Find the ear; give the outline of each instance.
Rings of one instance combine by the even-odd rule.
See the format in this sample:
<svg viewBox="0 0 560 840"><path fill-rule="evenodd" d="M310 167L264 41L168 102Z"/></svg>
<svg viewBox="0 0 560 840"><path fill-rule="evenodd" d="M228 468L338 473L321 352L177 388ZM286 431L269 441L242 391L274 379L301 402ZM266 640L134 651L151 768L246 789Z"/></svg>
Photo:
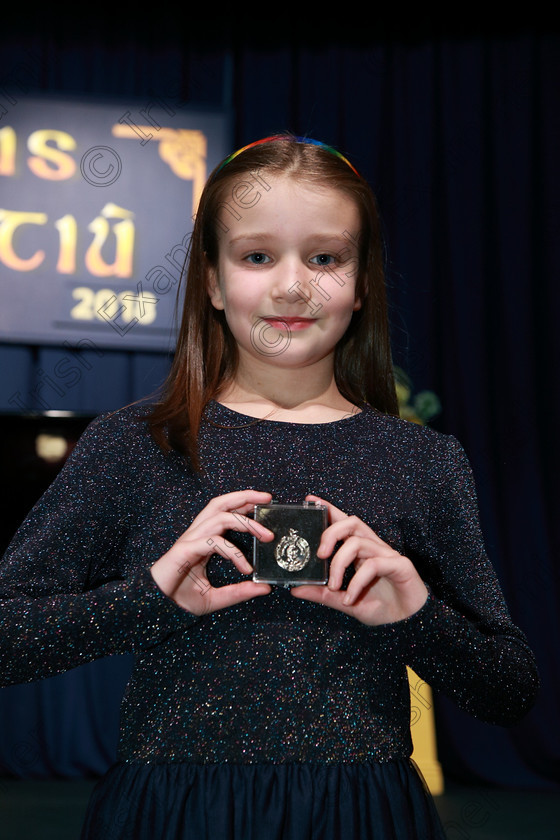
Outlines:
<svg viewBox="0 0 560 840"><path fill-rule="evenodd" d="M353 311L358 311L362 307L364 299L367 295L368 290L367 287L367 278L358 278L362 281L356 283L356 291L355 300L354 304Z"/></svg>
<svg viewBox="0 0 560 840"><path fill-rule="evenodd" d="M224 310L224 304L218 277L217 269L212 267L208 266L206 270L206 284L209 297L212 304L217 310Z"/></svg>

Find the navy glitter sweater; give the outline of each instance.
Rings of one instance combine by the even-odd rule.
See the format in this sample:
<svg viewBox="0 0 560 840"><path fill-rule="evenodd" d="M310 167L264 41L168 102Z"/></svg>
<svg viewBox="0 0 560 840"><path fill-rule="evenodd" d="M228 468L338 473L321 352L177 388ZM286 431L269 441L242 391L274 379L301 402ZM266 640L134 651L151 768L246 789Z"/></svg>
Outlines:
<svg viewBox="0 0 560 840"><path fill-rule="evenodd" d="M106 655L135 652L136 664L123 701L119 759L125 762L320 762L384 762L411 754L407 664L435 690L449 695L461 708L486 721L506 725L520 719L534 702L538 681L534 658L521 631L512 623L483 545L471 472L464 452L455 439L370 409L336 422L310 425L252 419L212 402L199 437L205 476L195 475L178 453L164 454L151 438L141 411L130 407L92 422L59 475L20 528L0 565L1 671L4 684L38 680ZM148 569L174 542L213 496L245 488L269 491L281 502L298 502L312 492L366 521L380 537L413 561L430 591L426 604L407 620L370 628L338 611L293 598L286 588L201 618L188 614L159 590ZM214 555L207 568L214 586L245 579L230 562ZM251 537L237 534L231 536L251 559Z"/></svg>

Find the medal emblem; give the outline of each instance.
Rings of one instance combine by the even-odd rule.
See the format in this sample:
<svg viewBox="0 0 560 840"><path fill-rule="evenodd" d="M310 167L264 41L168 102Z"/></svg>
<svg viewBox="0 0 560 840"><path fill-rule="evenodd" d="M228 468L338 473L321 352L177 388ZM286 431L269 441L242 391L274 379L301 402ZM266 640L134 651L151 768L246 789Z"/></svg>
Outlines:
<svg viewBox="0 0 560 840"><path fill-rule="evenodd" d="M304 568L310 559L310 548L308 542L298 534L297 530L290 528L289 533L282 538L277 545L275 551L275 556L277 564L282 568L290 572L298 571Z"/></svg>

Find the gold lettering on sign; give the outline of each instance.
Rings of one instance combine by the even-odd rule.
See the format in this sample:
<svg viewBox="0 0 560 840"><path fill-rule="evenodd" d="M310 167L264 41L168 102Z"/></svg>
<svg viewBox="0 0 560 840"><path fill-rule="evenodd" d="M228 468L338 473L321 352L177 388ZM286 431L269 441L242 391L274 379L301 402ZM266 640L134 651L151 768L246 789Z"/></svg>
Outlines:
<svg viewBox="0 0 560 840"><path fill-rule="evenodd" d="M33 156L28 158L28 165L32 172L38 177L49 180L64 180L70 178L76 170L76 164L73 158L65 152L76 150L76 142L72 136L65 131L44 129L32 132L29 136L27 142L28 148ZM48 145L55 142L55 146Z"/></svg>
<svg viewBox="0 0 560 840"><path fill-rule="evenodd" d="M33 256L26 259L20 257L14 252L13 241L14 234L19 227L26 224L43 225L47 222L47 214L41 213L4 210L0 208L0 259L6 266L19 271L31 271L38 267L42 262L45 256L44 251L38 250Z"/></svg>
<svg viewBox="0 0 560 840"><path fill-rule="evenodd" d="M103 209L100 215L93 220L87 228L94 233L94 238L85 255L85 264L88 270L92 275L102 277L108 276L127 277L132 276L135 229L133 221L134 213L109 202ZM102 248L106 243L111 229L108 219L120 219L124 220L114 224L112 229L116 240L115 255L114 261L110 264L105 261L102 255Z"/></svg>
<svg viewBox="0 0 560 840"><path fill-rule="evenodd" d="M174 174L181 179L192 180L193 186L193 213L195 212L206 180L207 139L203 132L197 130L157 128L157 136L154 135L154 126L143 126L118 124L112 127L112 136L137 140L142 135L146 138L144 142L154 138L159 144L159 155L162 160L169 165Z"/></svg>
<svg viewBox="0 0 560 840"><path fill-rule="evenodd" d="M67 214L60 219L55 221L54 225L59 232L59 255L56 270L62 274L73 274L76 269L77 222L75 218L71 215Z"/></svg>
<svg viewBox="0 0 560 840"><path fill-rule="evenodd" d="M10 126L6 126L0 130L0 175L11 176L15 175L15 165L17 141L17 137L14 129Z"/></svg>

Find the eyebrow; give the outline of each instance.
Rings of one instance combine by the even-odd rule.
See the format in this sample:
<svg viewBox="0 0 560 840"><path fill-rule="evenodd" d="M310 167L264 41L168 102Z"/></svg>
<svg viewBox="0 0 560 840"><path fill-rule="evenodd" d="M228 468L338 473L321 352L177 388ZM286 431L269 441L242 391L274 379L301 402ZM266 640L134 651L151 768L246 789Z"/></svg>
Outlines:
<svg viewBox="0 0 560 840"><path fill-rule="evenodd" d="M244 234L231 238L228 242L230 245L240 241L261 241L266 239L270 237L270 234L260 233L256 233L254 234Z"/></svg>
<svg viewBox="0 0 560 840"><path fill-rule="evenodd" d="M313 243L330 242L342 243L348 245L354 244L345 236L337 233L338 234L321 234L311 235L308 240ZM238 242L247 241L264 241L274 238L274 234L266 233L259 233L258 232L251 234L242 234L228 240L228 244L232 245Z"/></svg>

